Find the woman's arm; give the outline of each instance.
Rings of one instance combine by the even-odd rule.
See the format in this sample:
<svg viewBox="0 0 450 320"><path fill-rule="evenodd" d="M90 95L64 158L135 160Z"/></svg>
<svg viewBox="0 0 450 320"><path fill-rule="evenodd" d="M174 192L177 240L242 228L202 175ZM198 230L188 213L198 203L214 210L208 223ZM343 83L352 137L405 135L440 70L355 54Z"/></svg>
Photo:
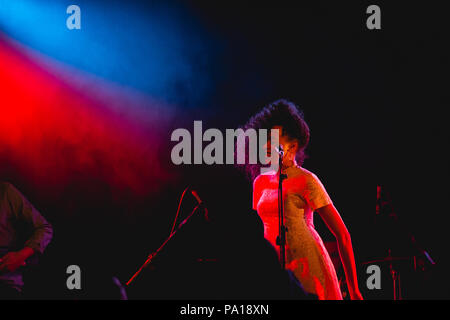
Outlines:
<svg viewBox="0 0 450 320"><path fill-rule="evenodd" d="M336 238L340 256L344 269L348 285L350 296L352 300L363 300L362 296L359 290L357 278L355 262L350 235L338 212L332 203L316 210L320 215L330 230Z"/></svg>

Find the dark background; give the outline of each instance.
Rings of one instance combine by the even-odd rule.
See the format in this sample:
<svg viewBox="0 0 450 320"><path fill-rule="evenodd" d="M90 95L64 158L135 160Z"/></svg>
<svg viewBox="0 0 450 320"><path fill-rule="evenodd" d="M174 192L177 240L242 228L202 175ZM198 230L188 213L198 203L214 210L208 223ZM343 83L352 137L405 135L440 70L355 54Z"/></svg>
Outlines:
<svg viewBox="0 0 450 320"><path fill-rule="evenodd" d="M167 133L167 148L159 151L168 168L180 176L177 180L146 196L127 194L119 198L107 183L95 177L83 176L60 198L50 200L41 196L44 191L34 190L13 164L5 161L2 172L5 179L13 182L54 225L55 235L39 265L29 270L27 286L30 296L44 298L111 298L110 279L113 274L125 283L150 253L158 248L170 231L182 191L189 185L198 190L215 220L216 233L206 230L211 226L197 217L186 225L155 269L136 280L141 289L129 294L136 297L171 297L169 287L194 297L204 295L205 288L179 279L198 279L203 285L207 277L209 284L240 276L242 259L258 222L251 217L251 183L233 166L170 165L170 132L181 126L192 130L194 120L203 120L203 128L237 128L263 106L279 98L289 99L301 107L311 130L311 139L304 167L317 174L324 184L351 233L363 295L373 299L391 298L389 278L383 278L382 292L368 292L365 288L366 273L362 263L387 255L387 246L394 248L393 256L409 255L412 249L402 228L411 233L437 264L427 273L413 274L409 265L404 265L405 298L449 298L446 266L448 262L447 216L448 140L444 100L448 87L447 71L448 55L444 49L449 39L442 9L437 3L379 2L382 12L382 30L369 30L365 27L367 2L282 2L276 4L215 2L173 3L183 11L199 20L209 35L220 43L220 50L213 52L207 65L211 80L209 92L194 106L188 101L177 101L178 105L185 106ZM375 185L382 185L389 194L401 225L385 230L382 224L375 224ZM65 288L66 266L78 264L83 272L82 291L71 292ZM325 242L334 239L317 215L315 225ZM196 203L188 196L182 206L181 218L185 218ZM197 257L216 258L215 254L223 259L208 264L194 263ZM151 8L153 2L139 6ZM225 268L224 260L234 268ZM384 274L387 266L381 264Z"/></svg>

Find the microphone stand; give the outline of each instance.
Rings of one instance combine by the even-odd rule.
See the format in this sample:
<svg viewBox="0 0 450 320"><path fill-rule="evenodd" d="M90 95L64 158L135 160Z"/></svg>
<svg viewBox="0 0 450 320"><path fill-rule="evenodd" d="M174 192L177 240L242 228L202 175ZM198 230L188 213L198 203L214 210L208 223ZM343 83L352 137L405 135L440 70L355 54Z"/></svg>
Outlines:
<svg viewBox="0 0 450 320"><path fill-rule="evenodd" d="M278 174L279 178L278 191L278 210L279 234L276 241L277 244L280 248L280 262L283 270L286 268L286 254L285 250L286 244L286 232L288 231L284 223L284 216L283 195L283 191L282 184L283 180L287 178L287 175L282 173L282 160L284 152L281 149L279 152L279 163Z"/></svg>
<svg viewBox="0 0 450 320"><path fill-rule="evenodd" d="M204 203L200 202L183 222L180 223L180 224L175 231L173 231L160 247L154 252L149 255L147 259L144 263L134 275L130 278L126 284L128 287L142 271L142 270L150 264L157 255L164 247L174 236L181 228L194 214L199 208L200 207L204 205ZM206 213L207 211L205 206L205 208L204 207Z"/></svg>

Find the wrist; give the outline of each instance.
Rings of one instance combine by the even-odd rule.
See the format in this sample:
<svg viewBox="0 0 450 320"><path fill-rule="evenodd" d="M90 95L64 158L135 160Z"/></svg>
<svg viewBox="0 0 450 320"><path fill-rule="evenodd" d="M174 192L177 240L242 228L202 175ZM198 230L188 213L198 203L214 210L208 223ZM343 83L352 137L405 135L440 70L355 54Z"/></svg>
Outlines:
<svg viewBox="0 0 450 320"><path fill-rule="evenodd" d="M355 286L349 286L348 289L350 294L352 294L359 293L360 291L358 286L357 285Z"/></svg>
<svg viewBox="0 0 450 320"><path fill-rule="evenodd" d="M28 258L34 254L34 250L32 248L28 247L25 247L19 251L18 252L18 253L24 260Z"/></svg>

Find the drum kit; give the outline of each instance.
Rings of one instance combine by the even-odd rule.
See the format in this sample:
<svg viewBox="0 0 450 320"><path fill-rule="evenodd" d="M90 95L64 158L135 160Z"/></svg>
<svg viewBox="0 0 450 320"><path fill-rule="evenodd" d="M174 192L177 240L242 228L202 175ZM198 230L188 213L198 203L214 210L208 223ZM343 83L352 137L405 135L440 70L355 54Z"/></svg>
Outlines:
<svg viewBox="0 0 450 320"><path fill-rule="evenodd" d="M391 256L391 250L388 250L388 256L379 259L363 262L362 265L376 265L383 264L388 266L390 275L392 280L392 284L393 300L402 300L401 278L400 275L400 268L398 265L399 262L411 261L412 260L414 261L414 265L416 265L416 256L408 257L395 257Z"/></svg>
<svg viewBox="0 0 450 320"><path fill-rule="evenodd" d="M412 249L411 254L404 256L392 256L392 244L387 246L387 256L386 256L363 262L362 265L368 266L371 265L378 265L387 266L392 282L392 293L393 300L402 300L403 298L402 294L401 271L406 268L413 269L414 272L419 271L425 271L427 267L435 265L428 252L421 248L417 243L414 236L408 232L406 236L408 240L408 244ZM398 218L394 210L388 193L379 184L377 186L376 218L383 222L384 224L388 223L397 222L396 226L399 226Z"/></svg>
<svg viewBox="0 0 450 320"><path fill-rule="evenodd" d="M392 283L392 296L393 300L403 300L401 276L401 272L405 272L409 270L416 272L424 272L435 264L428 252L426 251L417 244L415 237L408 232L406 235L407 245L413 250L406 250L411 254L399 255L393 255L392 253L400 250L393 250L393 242L396 235L390 235L387 233L396 233L397 230L392 228L392 223L399 227L398 218L394 211L388 194L381 186L377 186L377 192L376 213L375 220L378 225L382 225L386 231L383 236L387 238L380 246L383 251L388 255L374 258L360 264L366 268L371 265L375 265L380 267L384 270L389 270L389 277ZM345 277L342 273L337 246L335 242L326 242L325 245L335 267L338 272L339 280L343 294L346 292Z"/></svg>

